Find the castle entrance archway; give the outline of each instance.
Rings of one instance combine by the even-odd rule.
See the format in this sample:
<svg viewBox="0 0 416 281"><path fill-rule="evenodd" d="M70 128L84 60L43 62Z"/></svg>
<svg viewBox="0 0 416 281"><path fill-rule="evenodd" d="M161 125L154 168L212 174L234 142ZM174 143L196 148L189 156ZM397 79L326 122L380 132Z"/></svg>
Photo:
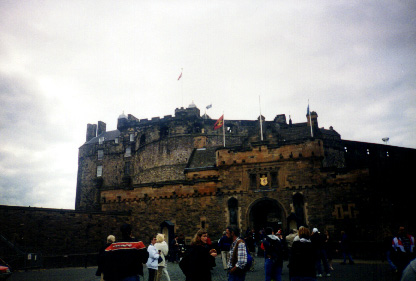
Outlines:
<svg viewBox="0 0 416 281"><path fill-rule="evenodd" d="M257 231L264 228L268 227L272 227L276 231L279 229L286 229L286 216L284 211L282 207L278 201L274 199L268 198L262 198L253 202L249 208L248 224L250 228L253 228Z"/></svg>

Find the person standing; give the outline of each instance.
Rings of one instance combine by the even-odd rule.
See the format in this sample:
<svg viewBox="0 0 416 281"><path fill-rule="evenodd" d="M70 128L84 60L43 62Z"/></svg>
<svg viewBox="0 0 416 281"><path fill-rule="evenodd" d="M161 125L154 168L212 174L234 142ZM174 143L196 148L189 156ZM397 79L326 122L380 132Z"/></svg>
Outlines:
<svg viewBox="0 0 416 281"><path fill-rule="evenodd" d="M107 238L106 242L107 242L105 246L104 246L99 250L98 261L98 266L96 274L96 276L101 276L101 277L100 281L104 281L104 275L103 271L104 267L104 257L105 249L115 242L115 236L113 235L109 235Z"/></svg>
<svg viewBox="0 0 416 281"><path fill-rule="evenodd" d="M230 248L230 258L228 262L227 266L229 270L228 281L244 281L246 273L244 268L247 263L247 251L246 246L244 241L239 237L240 233L239 229L235 226L228 226L226 229L226 235L233 241Z"/></svg>
<svg viewBox="0 0 416 281"><path fill-rule="evenodd" d="M324 238L320 233L317 228L313 228L312 235L310 239L314 248L316 255L316 263L317 277L322 277L323 272L322 269L322 264L323 262L324 269L327 277L329 277L330 276L328 263L327 260L326 253L324 249Z"/></svg>
<svg viewBox="0 0 416 281"><path fill-rule="evenodd" d="M329 270L334 270L332 266L332 261L334 254L334 248L332 237L328 230L325 231L324 240L324 249L327 257L328 265Z"/></svg>
<svg viewBox="0 0 416 281"><path fill-rule="evenodd" d="M227 237L226 232L225 230L223 233L223 235L220 239L218 245L221 252L222 263L223 265L224 270L227 270L227 264L229 259L229 255L230 247L232 242L231 238Z"/></svg>
<svg viewBox="0 0 416 281"><path fill-rule="evenodd" d="M200 229L195 235L191 243L190 256L190 273L186 280L193 281L211 281L211 269L216 266L215 259L217 253L215 249L209 249L208 240L208 235L206 230Z"/></svg>
<svg viewBox="0 0 416 281"><path fill-rule="evenodd" d="M348 256L349 262L349 264L354 264L354 262L350 253L350 242L351 244L350 238L346 233L345 231L341 231L341 237L340 244L341 250L343 257L343 262L340 264L344 265L346 264L346 260Z"/></svg>
<svg viewBox="0 0 416 281"><path fill-rule="evenodd" d="M308 228L302 226L299 229L298 236L299 234L299 240L294 240L292 247L292 254L288 264L289 270L289 274L291 277L291 281L316 281L316 276L315 265L316 255L314 249L310 240L310 232Z"/></svg>
<svg viewBox="0 0 416 281"><path fill-rule="evenodd" d="M179 248L178 237L176 234L174 238L170 243L170 247L169 248L170 252L169 257L170 255L170 262L178 262L179 260Z"/></svg>
<svg viewBox="0 0 416 281"><path fill-rule="evenodd" d="M274 235L272 228L268 227L266 230L266 236L264 240L263 239L263 244L265 252L265 281L269 281L273 280L277 281L281 281L282 270L283 266L283 251L282 242L280 238Z"/></svg>
<svg viewBox="0 0 416 281"><path fill-rule="evenodd" d="M398 229L399 230L397 234L392 241L392 248L393 246L392 256L394 264L397 266L398 274L400 276L405 268L414 257L414 246L415 242L413 236L408 234L403 226Z"/></svg>
<svg viewBox="0 0 416 281"><path fill-rule="evenodd" d="M148 259L148 251L143 243L132 236L132 228L130 224L123 224L120 229L122 237L120 242L113 243L108 247L106 249L104 255L104 265L103 272L105 281L140 281L140 275L143 276L143 269L142 264L146 263Z"/></svg>
<svg viewBox="0 0 416 281"><path fill-rule="evenodd" d="M287 247L288 251L288 256L290 260L292 246L294 241L294 239L297 235L297 229L292 229L289 235L286 236Z"/></svg>
<svg viewBox="0 0 416 281"><path fill-rule="evenodd" d="M154 245L156 242L156 237L152 237L151 242L151 243L148 248L149 257L147 262L146 265L148 269L149 277L148 276L148 281L154 281L156 273L158 269L158 259L160 256L157 249L156 249Z"/></svg>
<svg viewBox="0 0 416 281"><path fill-rule="evenodd" d="M164 235L159 233L158 235L157 233L155 247L158 251L159 255L162 257L162 261L158 264L158 269L156 275L155 281L159 281L160 280L163 273L164 273L168 281L170 281L170 278L167 269L166 255L168 254L169 249L167 244L164 239Z"/></svg>

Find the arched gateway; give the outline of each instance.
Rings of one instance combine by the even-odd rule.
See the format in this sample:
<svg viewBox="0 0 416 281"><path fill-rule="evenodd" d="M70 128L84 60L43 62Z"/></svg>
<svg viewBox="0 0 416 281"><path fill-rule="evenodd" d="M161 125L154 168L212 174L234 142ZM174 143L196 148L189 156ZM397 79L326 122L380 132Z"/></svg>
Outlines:
<svg viewBox="0 0 416 281"><path fill-rule="evenodd" d="M256 200L251 204L247 210L247 220L249 228L254 228L255 230L259 230L267 227L271 227L275 230L281 229L285 230L287 221L287 215L284 209L280 203L276 199L268 198L264 197Z"/></svg>

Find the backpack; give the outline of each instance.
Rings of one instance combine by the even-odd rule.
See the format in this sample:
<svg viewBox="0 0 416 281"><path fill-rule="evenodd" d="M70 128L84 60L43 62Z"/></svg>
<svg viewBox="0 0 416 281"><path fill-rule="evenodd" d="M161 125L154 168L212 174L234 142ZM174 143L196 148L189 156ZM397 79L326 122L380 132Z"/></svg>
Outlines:
<svg viewBox="0 0 416 281"><path fill-rule="evenodd" d="M182 258L179 263L179 266L185 276L188 277L190 273L191 269L191 249L190 249L185 252L183 257Z"/></svg>
<svg viewBox="0 0 416 281"><path fill-rule="evenodd" d="M246 248L247 262L243 269L244 272L250 271L251 266L252 268L253 262L253 258L248 251L247 246L244 248ZM243 243L245 244L244 240L240 239L236 244L233 251L233 256L237 257L238 256L238 252L236 252L236 250L238 251L238 247L239 243Z"/></svg>
<svg viewBox="0 0 416 281"><path fill-rule="evenodd" d="M282 244L281 240L277 240L267 237L266 236L265 241L267 241L269 245L266 250L267 255L270 255L271 259L273 263L278 263L281 261L283 261L283 253Z"/></svg>

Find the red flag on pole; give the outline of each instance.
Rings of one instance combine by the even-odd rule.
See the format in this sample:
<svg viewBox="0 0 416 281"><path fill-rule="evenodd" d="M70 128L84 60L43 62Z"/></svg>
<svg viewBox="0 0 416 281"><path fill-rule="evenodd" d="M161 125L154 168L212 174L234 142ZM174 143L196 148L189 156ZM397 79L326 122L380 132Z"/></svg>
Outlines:
<svg viewBox="0 0 416 281"><path fill-rule="evenodd" d="M222 115L216 122L214 125L214 130L221 128L223 125L223 119L224 115Z"/></svg>

